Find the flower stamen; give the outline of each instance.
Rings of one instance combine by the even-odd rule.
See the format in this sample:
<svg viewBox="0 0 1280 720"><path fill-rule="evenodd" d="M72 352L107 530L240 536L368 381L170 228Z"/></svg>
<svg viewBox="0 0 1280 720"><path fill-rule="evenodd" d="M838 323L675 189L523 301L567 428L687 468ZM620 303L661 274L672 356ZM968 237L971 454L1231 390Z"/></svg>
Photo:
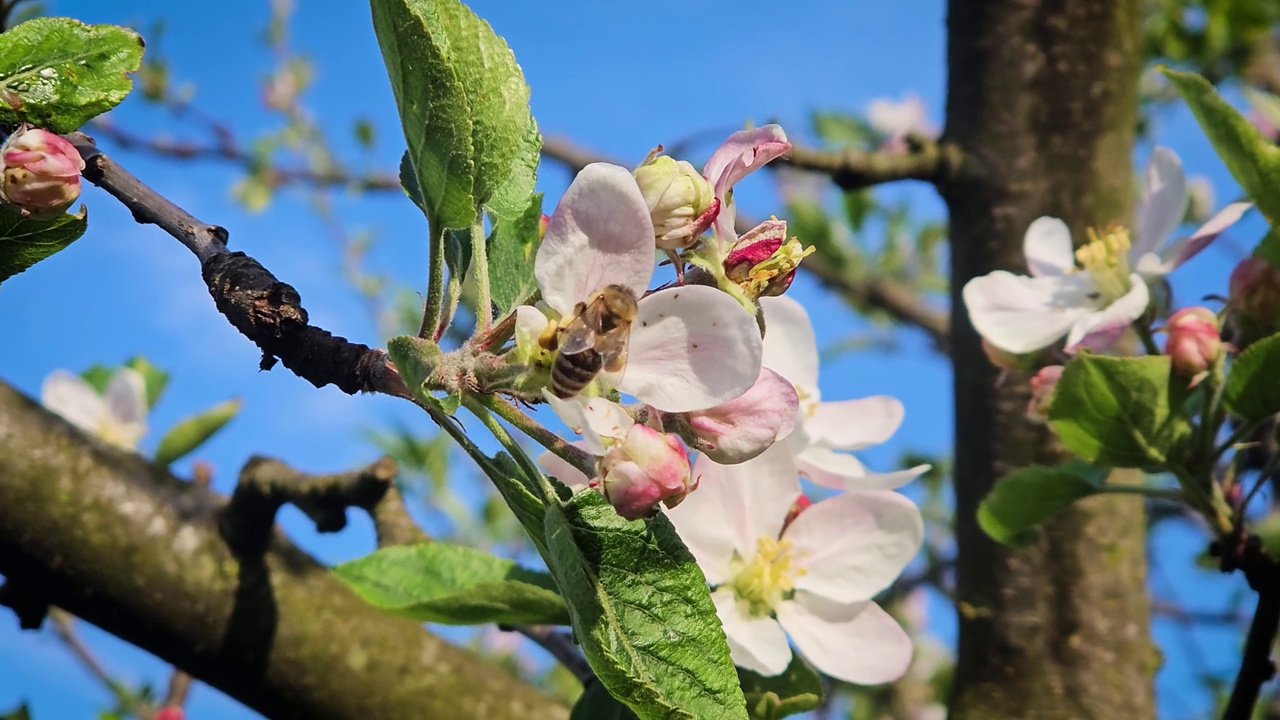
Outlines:
<svg viewBox="0 0 1280 720"><path fill-rule="evenodd" d="M1132 272L1129 261L1129 250L1131 245L1128 230L1122 226L1113 224L1105 229L1102 235L1092 228L1086 230L1089 242L1076 250L1075 256L1081 267L1093 277L1102 301L1108 304L1125 295L1132 286L1130 276Z"/></svg>
<svg viewBox="0 0 1280 720"><path fill-rule="evenodd" d="M753 616L766 616L771 614L775 606L795 589L795 580L806 572L804 568L796 567L797 554L790 540L762 536L758 539L756 554L746 561L736 560L736 572L729 584L738 600L746 605Z"/></svg>

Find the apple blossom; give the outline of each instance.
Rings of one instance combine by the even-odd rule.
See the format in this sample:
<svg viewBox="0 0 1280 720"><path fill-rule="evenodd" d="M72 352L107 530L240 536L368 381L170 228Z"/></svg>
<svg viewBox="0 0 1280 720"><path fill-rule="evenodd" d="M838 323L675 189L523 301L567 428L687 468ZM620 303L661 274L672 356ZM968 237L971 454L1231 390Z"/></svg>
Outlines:
<svg viewBox="0 0 1280 720"><path fill-rule="evenodd" d="M732 201L732 188L742 178L771 161L789 152L791 146L781 126L773 123L756 128L734 132L714 151L704 166L702 173L712 184L715 196L720 202L719 213L715 219L714 230L717 243L723 248L728 248L738 239L734 226L737 211Z"/></svg>
<svg viewBox="0 0 1280 720"><path fill-rule="evenodd" d="M760 297L782 295L790 287L801 260L815 250L811 247L806 248L795 238L786 238L787 222L771 218L741 236L725 257L722 264L726 279L735 285L749 299L754 300Z"/></svg>
<svg viewBox="0 0 1280 720"><path fill-rule="evenodd" d="M679 412L712 407L741 395L755 382L760 369L761 344L757 322L732 297L706 286L675 287L645 294L654 269L654 232L649 210L631 173L618 166L595 162L580 171L553 213L533 267L546 311L541 319L525 310L518 322L526 339L541 325L538 335L548 332L548 325L573 316L578 305L611 284L628 289L639 298L637 314L630 328L626 365L621 373L603 373L593 384L614 388L662 411Z"/></svg>
<svg viewBox="0 0 1280 720"><path fill-rule="evenodd" d="M693 467L701 485L680 506L667 510L668 516L705 574L736 665L772 677L786 670L792 653L787 637L820 672L858 685L885 683L904 675L912 658L910 636L872 599L900 574L922 544L923 528L920 512L905 496L889 491L850 491L811 504L785 524L796 499L801 496L796 467L790 454L780 447L745 463L723 467L701 456Z"/></svg>
<svg viewBox="0 0 1280 720"><path fill-rule="evenodd" d="M633 173L650 213L655 231L657 248L672 251L688 248L708 229L718 213L719 203L710 184L690 163L659 154L660 146Z"/></svg>
<svg viewBox="0 0 1280 720"><path fill-rule="evenodd" d="M0 201L23 214L39 219L51 219L63 214L80 196L80 174L85 166L80 154L72 144L55 134L42 129L23 126L10 135L0 148L0 167L4 168L0 176Z"/></svg>
<svg viewBox="0 0 1280 720"><path fill-rule="evenodd" d="M56 370L44 379L40 399L44 406L80 429L116 446L131 450L135 449L147 430L146 418L148 410L144 379L136 370L122 366L112 375L102 395L82 377L64 370Z"/></svg>
<svg viewBox="0 0 1280 720"><path fill-rule="evenodd" d="M590 479L564 460L548 452L538 458L541 466L571 488L597 487L624 518L632 520L650 515L660 503L674 508L694 487L687 453L676 437L634 421L621 406L602 398L575 397L564 401L547 392L546 399L573 431L584 435L579 447L598 457L598 477Z"/></svg>
<svg viewBox="0 0 1280 720"><path fill-rule="evenodd" d="M938 130L929 124L924 101L917 95L908 93L900 100L885 98L876 98L868 106L866 115L869 125L884 138L883 146L889 150L900 151L906 148L905 138L910 132L934 138Z"/></svg>
<svg viewBox="0 0 1280 720"><path fill-rule="evenodd" d="M1216 314L1205 307L1188 307L1180 310L1170 317L1166 325L1167 340L1164 354L1170 355L1173 372L1184 377L1196 377L1214 367L1223 356L1224 348L1220 335L1220 328Z"/></svg>
<svg viewBox="0 0 1280 720"><path fill-rule="evenodd" d="M664 424L671 430L678 433L692 448L701 452L719 464L734 464L754 458L766 450L776 441L789 435L794 426L798 408L798 395L790 382L772 370L762 367L756 382L741 396L715 407L683 414L664 414Z"/></svg>
<svg viewBox="0 0 1280 720"><path fill-rule="evenodd" d="M1031 397L1028 403L1026 414L1031 419L1043 422L1048 419L1049 410L1056 390L1056 386L1064 369L1063 365L1051 365L1041 368L1030 380Z"/></svg>
<svg viewBox="0 0 1280 720"><path fill-rule="evenodd" d="M901 401L888 396L875 396L858 399L822 402L818 384L818 355L815 335L807 313L799 303L787 297L761 299L765 320L764 365L780 374L793 384L799 397L799 413L795 429L783 442L794 455L801 473L812 481L828 487L858 489L893 489L911 481L928 470L928 464L888 473L872 473L855 457L847 452L865 449L886 442L896 431L905 416Z"/></svg>
<svg viewBox="0 0 1280 720"><path fill-rule="evenodd" d="M1142 205L1138 215L1139 236L1132 241L1126 228L1111 225L1100 234L1090 229L1089 242L1073 252L1070 232L1063 220L1044 216L1031 223L1024 237L1024 251L1031 277L999 271L968 281L962 292L971 322L984 339L999 348L1012 353L1028 353L1048 347L1065 336L1068 353L1082 348L1107 349L1146 311L1150 296L1145 280L1167 274L1203 249L1251 206L1246 203L1232 203L1189 236L1166 243L1184 220L1188 202L1185 178L1179 158L1166 148L1156 148L1146 171Z"/></svg>

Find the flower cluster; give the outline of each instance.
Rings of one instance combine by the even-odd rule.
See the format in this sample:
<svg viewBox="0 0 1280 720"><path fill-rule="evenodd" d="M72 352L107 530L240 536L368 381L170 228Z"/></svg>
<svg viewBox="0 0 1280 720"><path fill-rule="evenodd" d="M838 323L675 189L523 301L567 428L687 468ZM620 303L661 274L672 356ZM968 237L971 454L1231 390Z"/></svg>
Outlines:
<svg viewBox="0 0 1280 720"><path fill-rule="evenodd" d="M1028 415L1043 420L1066 355L1081 350L1108 351L1127 335L1135 335L1153 348L1151 318L1169 315L1170 309L1153 302L1152 286L1162 284L1163 278L1205 248L1252 206L1245 202L1230 203L1188 236L1176 236L1190 215L1204 214L1191 207L1191 192L1179 158L1167 148L1156 147L1145 170L1142 200L1136 219L1136 236L1126 227L1115 223L1100 230L1088 229L1088 241L1074 250L1069 227L1058 218L1040 217L1026 231L1023 248L1030 276L998 271L968 281L962 292L971 322L982 337L989 356L1001 368L1036 372ZM1195 383L1216 365L1222 351L1219 317L1207 308L1185 308L1173 313L1164 327L1168 337L1165 349L1175 373ZM1268 306L1280 285L1268 279L1277 272L1268 265L1251 260L1241 264L1232 277L1232 305L1246 318L1259 306ZM1261 311L1275 317L1271 307ZM1066 338L1058 353L1056 344Z"/></svg>

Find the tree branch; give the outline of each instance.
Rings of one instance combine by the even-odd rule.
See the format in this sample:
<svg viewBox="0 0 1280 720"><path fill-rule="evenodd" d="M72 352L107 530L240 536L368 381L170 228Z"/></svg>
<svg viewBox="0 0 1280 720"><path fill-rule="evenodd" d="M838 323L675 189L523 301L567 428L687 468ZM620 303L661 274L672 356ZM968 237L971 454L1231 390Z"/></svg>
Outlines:
<svg viewBox="0 0 1280 720"><path fill-rule="evenodd" d="M269 717L348 718L565 718L567 709L503 671L426 632L418 624L369 607L315 561L276 531L260 559L237 557L223 541L208 508L224 505L225 499L176 478L142 458L98 443L0 382L0 574L21 587L188 672Z"/></svg>
<svg viewBox="0 0 1280 720"><path fill-rule="evenodd" d="M907 135L905 152L869 152L853 148L838 150L825 150L793 146L788 156L781 157L780 162L796 169L825 174L841 189L849 191L901 180L917 180L938 184L946 183L959 172L963 159L962 151L956 146L919 135Z"/></svg>
<svg viewBox="0 0 1280 720"><path fill-rule="evenodd" d="M855 307L870 306L884 311L896 320L924 331L939 351L945 354L949 352L949 322L946 312L933 307L914 289L896 281L879 278L856 278L843 270L838 259L815 254L801 262L800 268L817 278L823 285L836 292L848 303ZM610 158L561 138L552 136L544 139L542 152L544 157L558 162L575 174L592 162L614 162ZM736 228L740 235L758 224L740 213L736 219Z"/></svg>
<svg viewBox="0 0 1280 720"><path fill-rule="evenodd" d="M1269 556L1256 536L1248 536L1237 542L1218 541L1211 546L1210 553L1220 556L1220 567L1225 572L1242 571L1249 585L1258 595L1256 609L1250 625L1238 673L1222 717L1225 720L1248 720L1252 717L1263 685L1276 674L1276 666L1270 657L1280 626L1280 565Z"/></svg>
<svg viewBox="0 0 1280 720"><path fill-rule="evenodd" d="M250 255L227 250L228 231L220 227L203 223L135 177L99 150L83 132L66 135L85 159L84 177L116 198L129 209L140 224L156 224L187 247L201 261L203 278L219 310L237 330L255 343L264 353L259 367L267 371L279 360L285 367L317 387L332 384L350 395L364 390L408 398L410 393L384 351L352 342L309 324L307 313L295 288L280 281Z"/></svg>

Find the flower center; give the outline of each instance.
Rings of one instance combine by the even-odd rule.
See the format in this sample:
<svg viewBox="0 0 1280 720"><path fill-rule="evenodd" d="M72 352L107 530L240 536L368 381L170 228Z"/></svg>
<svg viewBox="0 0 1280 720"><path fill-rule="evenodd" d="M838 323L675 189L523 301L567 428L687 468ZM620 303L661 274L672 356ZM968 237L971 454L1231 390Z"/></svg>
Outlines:
<svg viewBox="0 0 1280 720"><path fill-rule="evenodd" d="M797 394L800 414L806 419L812 418L819 404L820 396L818 390L811 390L801 385L796 384L794 388Z"/></svg>
<svg viewBox="0 0 1280 720"><path fill-rule="evenodd" d="M1090 241L1076 250L1075 256L1082 268L1091 275L1100 295L1100 299L1108 303L1115 301L1127 293L1132 285L1130 277L1131 271L1129 261L1130 238L1126 228L1116 225L1111 225L1100 235L1091 227L1087 231Z"/></svg>
<svg viewBox="0 0 1280 720"><path fill-rule="evenodd" d="M96 423L93 434L100 439L109 444L127 449L136 448L137 440L128 430L125 425L110 418L103 418Z"/></svg>
<svg viewBox="0 0 1280 720"><path fill-rule="evenodd" d="M805 573L804 569L795 566L796 553L790 540L779 540L763 535L758 540L756 554L745 562L740 559L735 562L737 568L733 578L729 583L739 601L747 605L751 614L755 616L766 616L772 613L774 607L788 594L794 590L796 578Z"/></svg>

